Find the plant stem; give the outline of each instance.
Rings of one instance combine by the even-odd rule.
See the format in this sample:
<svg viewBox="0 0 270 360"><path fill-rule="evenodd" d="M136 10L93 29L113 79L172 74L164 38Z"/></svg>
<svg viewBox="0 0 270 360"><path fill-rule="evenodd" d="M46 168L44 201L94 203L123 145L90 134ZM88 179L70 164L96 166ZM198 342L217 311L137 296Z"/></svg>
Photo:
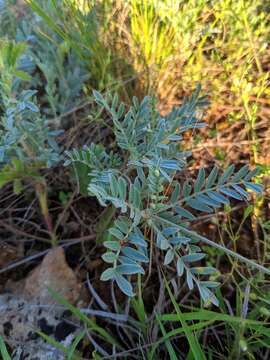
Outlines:
<svg viewBox="0 0 270 360"><path fill-rule="evenodd" d="M249 265L250 266L267 274L270 275L270 270L259 264L225 247L212 241L209 239L200 235L193 231L181 226L174 223L166 219L161 218L156 216L156 219L160 222L166 223L172 226L176 227L184 234L192 238L202 242L219 250Z"/></svg>
<svg viewBox="0 0 270 360"><path fill-rule="evenodd" d="M47 188L46 183L47 182L43 181L41 182L37 182L35 186L36 194L39 201L40 209L47 227L51 239L52 247L56 247L57 245L57 238L54 231L52 221L49 212L47 197Z"/></svg>

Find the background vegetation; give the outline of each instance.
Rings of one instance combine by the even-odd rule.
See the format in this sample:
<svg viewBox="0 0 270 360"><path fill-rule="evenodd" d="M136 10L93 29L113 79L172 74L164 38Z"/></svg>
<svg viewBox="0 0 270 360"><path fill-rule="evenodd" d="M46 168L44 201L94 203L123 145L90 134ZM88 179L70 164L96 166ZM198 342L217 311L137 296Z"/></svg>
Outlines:
<svg viewBox="0 0 270 360"><path fill-rule="evenodd" d="M129 322L121 322L97 319L94 326L91 320L70 305L60 301L82 321L96 340L76 354L73 349L62 349L70 359L82 358L201 359L269 359L270 337L269 325L270 307L269 277L245 265L215 249L204 246L204 252L210 255L202 261L202 265L216 267L219 271L211 276L211 280L222 282L216 294L221 306L205 309L196 292L190 292L187 286L168 270L167 282L158 259L153 260L158 265L147 282L139 278L136 296L132 301L113 294L108 299L106 285L101 285L99 279L103 266L92 267L87 265L103 253L103 234L110 224L114 214L105 211L92 199L86 195L87 171L83 166L79 169L86 184L81 181L79 195L76 183L76 173L63 167L63 151L99 142L109 151L115 149L115 140L112 134L112 123L106 112L94 104L92 90L99 90L107 100L115 92L128 107L135 95L141 101L145 95L155 95L157 108L164 115L182 102L184 97L192 94L199 82L209 101L205 119L209 125L206 129L187 132L184 136L186 149L193 150L194 158L187 171L196 178L198 168L204 167L207 173L214 164L222 168L233 162L238 169L243 164L260 167L260 173L254 181L264 184L264 195L254 197L249 207L244 202L227 205L210 215L198 216L192 226L214 241L269 268L270 211L269 204L270 147L270 93L269 80L270 47L270 4L261 0L218 1L198 0L92 0L30 0L26 1L2 0L0 4L0 101L1 131L0 136L1 240L18 248L19 237L32 240L19 242L25 261L21 262L21 276L16 273L16 262L4 266L0 274L21 278L29 271L28 257L34 252L42 252L52 244L66 245L68 262L74 267L80 263L81 273L90 272L91 280L103 301L107 301L119 316L129 309ZM79 241L73 246L74 239L84 239L93 234L97 234L97 242ZM1 340L0 346L7 359L6 350ZM46 337L55 346L60 346L53 339Z"/></svg>

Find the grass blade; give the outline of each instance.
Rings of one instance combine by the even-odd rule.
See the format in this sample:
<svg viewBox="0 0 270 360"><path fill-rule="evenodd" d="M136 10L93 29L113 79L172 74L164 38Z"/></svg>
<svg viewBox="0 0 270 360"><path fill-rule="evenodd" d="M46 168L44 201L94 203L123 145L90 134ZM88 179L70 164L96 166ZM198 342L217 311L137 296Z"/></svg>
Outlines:
<svg viewBox="0 0 270 360"><path fill-rule="evenodd" d="M178 359L176 354L171 343L169 339L168 339L164 341L167 349L170 356L170 360L176 360ZM157 318L157 320L159 323L161 331L163 336L166 336L167 334L165 329L161 321Z"/></svg>
<svg viewBox="0 0 270 360"><path fill-rule="evenodd" d="M3 360L11 360L11 357L10 357L5 344L3 339L0 335L0 352L2 356Z"/></svg>
<svg viewBox="0 0 270 360"><path fill-rule="evenodd" d="M78 309L72 305L67 301L64 299L51 289L48 289L51 294L55 300L56 300L67 309L71 311L73 315L77 317L79 319L86 325L87 325L88 329L100 335L105 340L109 343L113 345L115 345L121 349L121 348L117 341L103 328L99 326L92 320L84 314Z"/></svg>
<svg viewBox="0 0 270 360"><path fill-rule="evenodd" d="M180 321L182 327L188 341L191 350L195 360L206 360L206 356L201 348L197 338L190 329L184 318L179 306L176 301L171 291L168 283L166 279L164 278L165 285L176 312L177 313L178 321Z"/></svg>

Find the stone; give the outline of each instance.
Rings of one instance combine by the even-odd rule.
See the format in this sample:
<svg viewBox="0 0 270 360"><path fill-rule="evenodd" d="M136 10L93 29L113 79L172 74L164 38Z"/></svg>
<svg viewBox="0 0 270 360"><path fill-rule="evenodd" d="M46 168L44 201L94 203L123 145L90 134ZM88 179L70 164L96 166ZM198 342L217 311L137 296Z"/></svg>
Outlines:
<svg viewBox="0 0 270 360"><path fill-rule="evenodd" d="M75 306L80 297L81 285L78 281L74 272L67 264L63 248L57 247L58 248L51 249L45 257L39 266L38 266L27 276L22 294L24 298L42 304L50 305L56 302L48 290L49 288L56 292L64 299Z"/></svg>

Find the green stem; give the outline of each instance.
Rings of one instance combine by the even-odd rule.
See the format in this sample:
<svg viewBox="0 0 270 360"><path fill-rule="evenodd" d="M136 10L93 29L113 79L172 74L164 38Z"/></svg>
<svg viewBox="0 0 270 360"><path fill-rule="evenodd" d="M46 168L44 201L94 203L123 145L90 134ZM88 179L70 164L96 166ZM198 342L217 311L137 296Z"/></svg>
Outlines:
<svg viewBox="0 0 270 360"><path fill-rule="evenodd" d="M212 241L207 238L200 235L193 231L181 226L174 223L166 219L160 218L162 217L155 216L158 221L161 222L166 223L172 226L176 227L184 234L192 238L202 242L219 250L249 265L250 266L267 274L270 275L270 270L259 264L231 250L226 248L223 246Z"/></svg>
<svg viewBox="0 0 270 360"><path fill-rule="evenodd" d="M259 74L262 74L263 71L262 66L257 53L256 48L254 41L252 32L250 28L249 22L247 16L246 5L245 7L244 1L242 1L243 17L244 24L245 28L248 38L249 42L253 52L253 54L256 64Z"/></svg>

